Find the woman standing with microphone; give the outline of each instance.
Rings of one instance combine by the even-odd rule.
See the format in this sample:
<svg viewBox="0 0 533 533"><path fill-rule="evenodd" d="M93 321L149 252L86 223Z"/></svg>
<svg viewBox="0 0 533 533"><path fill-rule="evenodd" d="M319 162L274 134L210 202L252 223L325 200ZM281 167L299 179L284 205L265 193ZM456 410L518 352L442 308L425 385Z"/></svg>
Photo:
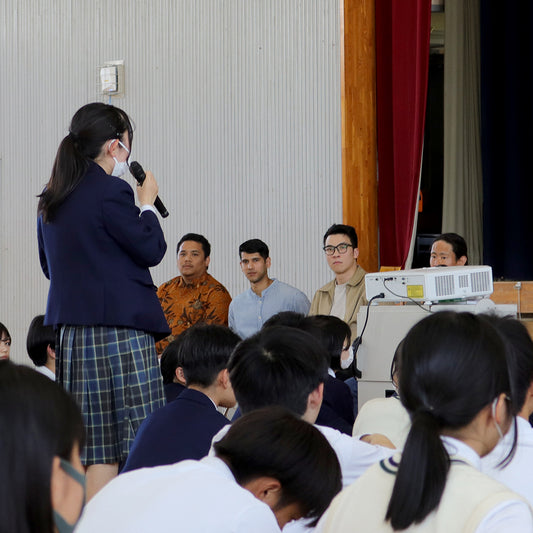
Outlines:
<svg viewBox="0 0 533 533"><path fill-rule="evenodd" d="M166 243L153 205L158 193L158 186L151 172L147 172L144 184L136 188L141 210L136 207L131 187L120 177L127 171L133 133L131 121L125 112L111 105L94 103L82 106L73 117L68 134L60 144L49 181L39 200L38 213L38 237L41 266L50 283L45 323L58 329L56 378L80 405L87 431L87 443L81 457L87 472L87 493L88 499L118 473L118 464L127 457L130 445L144 417L165 403L154 340L168 336L169 330L149 270L161 261L166 251Z"/></svg>

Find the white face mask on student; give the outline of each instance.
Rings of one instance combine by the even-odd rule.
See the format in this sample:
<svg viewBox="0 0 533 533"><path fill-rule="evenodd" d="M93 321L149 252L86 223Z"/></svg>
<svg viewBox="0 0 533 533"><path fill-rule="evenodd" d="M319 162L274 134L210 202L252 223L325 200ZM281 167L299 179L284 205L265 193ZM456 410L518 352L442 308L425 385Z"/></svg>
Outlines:
<svg viewBox="0 0 533 533"><path fill-rule="evenodd" d="M129 167L128 161L130 152L126 146L120 141L118 141L121 147L125 149L128 154L128 158L124 161L120 162L114 157L115 164L113 169L111 175L115 177L120 177L124 175L128 171Z"/></svg>
<svg viewBox="0 0 533 533"><path fill-rule="evenodd" d="M492 412L492 416L499 436L499 441L501 441L504 437L504 435L500 426L496 420L496 408L498 401L499 397L496 397L493 402L491 408Z"/></svg>
<svg viewBox="0 0 533 533"><path fill-rule="evenodd" d="M353 346L350 346L349 351L348 349L349 354L348 358L344 360L341 357L340 366L341 364L341 369L348 369L354 360L354 355Z"/></svg>

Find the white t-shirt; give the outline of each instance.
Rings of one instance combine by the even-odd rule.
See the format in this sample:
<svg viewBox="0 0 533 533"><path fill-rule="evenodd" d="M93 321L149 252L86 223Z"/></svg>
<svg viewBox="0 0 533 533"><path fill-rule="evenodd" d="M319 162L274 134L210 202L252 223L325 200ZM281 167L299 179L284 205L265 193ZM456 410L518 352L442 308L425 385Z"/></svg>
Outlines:
<svg viewBox="0 0 533 533"><path fill-rule="evenodd" d="M199 461L188 460L171 465L135 470L116 477L109 483L87 504L75 533L147 533L170 532L204 533L213 531L219 533L279 533L279 526L271 509L247 490L237 484L228 466L221 460L215 457L207 457Z"/></svg>
<svg viewBox="0 0 533 533"><path fill-rule="evenodd" d="M336 284L335 289L334 298L330 312L330 315L335 316L343 320L344 320L346 312L346 301L347 297L346 295L347 287L347 283L342 284Z"/></svg>

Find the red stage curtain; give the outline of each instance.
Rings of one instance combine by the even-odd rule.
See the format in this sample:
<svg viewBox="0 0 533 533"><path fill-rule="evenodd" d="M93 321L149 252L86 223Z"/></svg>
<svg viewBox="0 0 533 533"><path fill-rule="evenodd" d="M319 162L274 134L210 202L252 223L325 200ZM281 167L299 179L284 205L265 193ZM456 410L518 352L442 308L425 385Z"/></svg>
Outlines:
<svg viewBox="0 0 533 533"><path fill-rule="evenodd" d="M429 55L429 45L431 10L431 0L376 0L376 52L377 108L378 182L378 220L380 244L380 265L405 267L411 240L417 199L424 131Z"/></svg>

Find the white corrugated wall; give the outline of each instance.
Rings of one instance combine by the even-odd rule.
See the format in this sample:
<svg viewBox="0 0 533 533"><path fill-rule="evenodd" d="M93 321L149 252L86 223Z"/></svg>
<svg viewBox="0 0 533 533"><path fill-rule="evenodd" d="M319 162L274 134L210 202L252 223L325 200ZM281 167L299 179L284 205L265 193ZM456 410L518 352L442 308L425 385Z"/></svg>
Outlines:
<svg viewBox="0 0 533 533"><path fill-rule="evenodd" d="M58 144L67 131L71 116L83 103L106 99L99 93L98 70L105 60L125 59L125 96L111 101L126 110L136 123L132 157L154 172L171 216L162 222L169 247L165 260L152 272L156 285L176 275L174 248L180 234L191 231L205 234L213 246L210 271L234 296L248 286L238 266L237 247L244 240L258 236L270 245L272 261L271 274L302 289L311 299L315 290L331 278L321 252L321 235L330 224L341 219L340 65L338 0L5 0L0 3L0 317L13 336L12 357L26 363L25 336L31 318L45 310L48 283L39 268L35 232L36 196L47 181Z"/></svg>

